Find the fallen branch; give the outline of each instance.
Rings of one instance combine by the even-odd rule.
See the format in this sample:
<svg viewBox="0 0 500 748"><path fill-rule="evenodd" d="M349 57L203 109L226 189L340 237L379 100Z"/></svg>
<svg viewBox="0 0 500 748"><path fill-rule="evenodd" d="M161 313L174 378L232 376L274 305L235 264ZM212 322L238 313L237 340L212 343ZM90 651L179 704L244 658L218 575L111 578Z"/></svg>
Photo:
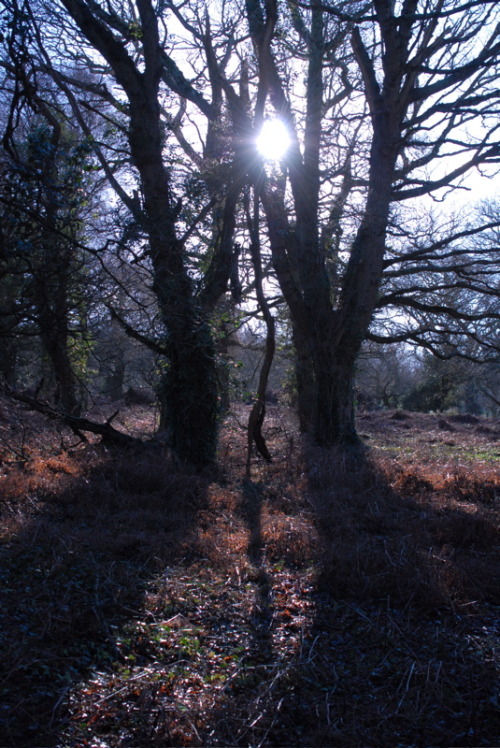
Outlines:
<svg viewBox="0 0 500 748"><path fill-rule="evenodd" d="M49 404L32 397L17 392L9 388L5 389L7 396L16 401L26 404L30 409L41 413L50 419L60 421L69 427L82 440L87 441L82 432L89 432L101 436L103 444L120 447L134 447L142 444L141 440L123 433L114 428L111 423L119 412L117 411L104 423L100 423L92 421L86 418L75 416L56 409Z"/></svg>

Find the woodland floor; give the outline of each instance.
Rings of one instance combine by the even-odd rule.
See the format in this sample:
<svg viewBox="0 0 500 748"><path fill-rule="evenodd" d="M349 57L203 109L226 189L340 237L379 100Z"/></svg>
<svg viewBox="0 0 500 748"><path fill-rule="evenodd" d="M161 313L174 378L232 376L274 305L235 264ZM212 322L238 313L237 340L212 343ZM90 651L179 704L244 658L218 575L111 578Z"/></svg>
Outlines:
<svg viewBox="0 0 500 748"><path fill-rule="evenodd" d="M394 412L364 414L358 418L366 449L353 452L314 448L300 435L287 411L271 408L265 431L274 460L270 465L254 458L251 480L245 479L245 407L241 407L223 425L218 469L202 475L189 474L159 447L120 454L92 444L77 444L77 438L7 400L0 400L0 570L2 579L0 615L0 747L5 748L90 748L189 746L500 746L498 633L500 626L500 421ZM136 434L151 431L154 411L137 406L123 409L113 424Z"/></svg>

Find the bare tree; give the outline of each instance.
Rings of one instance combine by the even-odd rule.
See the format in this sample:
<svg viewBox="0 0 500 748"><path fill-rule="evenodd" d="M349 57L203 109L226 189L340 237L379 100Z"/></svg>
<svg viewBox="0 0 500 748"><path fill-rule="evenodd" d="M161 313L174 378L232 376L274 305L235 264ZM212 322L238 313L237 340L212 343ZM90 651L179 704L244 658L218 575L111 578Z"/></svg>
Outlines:
<svg viewBox="0 0 500 748"><path fill-rule="evenodd" d="M498 115L498 3L401 1L290 3L288 21L274 0L246 0L247 17L262 86L276 114L285 119L293 140L285 164L292 205L287 205L288 194L284 186L267 181L261 191L272 249L274 266L290 310L300 368L299 387L304 424L309 422L319 443L355 441L353 386L356 360L379 304L384 271L389 269L387 235L395 204L452 189L470 169L499 163ZM282 61L284 44L289 46L291 37L302 52L305 91L302 100L293 93ZM352 239L336 258L332 273L325 237L335 241L347 226ZM336 122L337 143L324 136L324 123ZM332 150L338 153L336 173L330 167ZM351 150L353 132L360 141ZM355 201L345 200L358 189ZM284 23L288 33L282 43Z"/></svg>
<svg viewBox="0 0 500 748"><path fill-rule="evenodd" d="M412 216L406 210L406 223L401 221L389 227L383 280L377 305L378 319L368 334L369 338L379 343L406 342L426 349L442 359L459 356L478 363L498 361L500 346L498 324L500 309L500 276L499 211L491 202L470 212L465 219L451 211L446 215L419 210Z"/></svg>
<svg viewBox="0 0 500 748"><path fill-rule="evenodd" d="M296 354L300 421L322 445L357 440L354 418L354 379L357 358L364 340L404 340L436 348L441 316L451 322L449 343L461 344L475 334L479 348L488 346L487 326L496 322L498 286L487 274L488 252L461 254L460 242L498 224L488 219L474 226L452 225L438 234L410 229L408 216L416 201L443 198L472 169L495 170L500 155L498 116L498 3L493 1L421 0L279 3L275 0L247 0L243 6L229 0L209 10L194 2L111 2L101 5L92 0L24 0L22 19L31 28L29 55L36 58L36 69L55 80L83 134L92 135L95 158L130 215L129 261L150 269L163 327L162 339L151 342L168 360L163 383L163 422L171 431L172 444L181 456L202 464L211 461L215 448L217 400L214 348L210 324L216 306L231 287L235 302L242 298L238 272L239 244L250 241L238 221L242 191L252 184L262 206L254 215L263 215L274 270L290 312ZM292 142L281 165L267 166L256 150L256 137L263 120L272 114L284 119ZM256 228L252 249L263 242ZM459 316L460 294L469 294ZM479 318L477 297L484 302ZM102 130L91 127L97 117Z"/></svg>
<svg viewBox="0 0 500 748"><path fill-rule="evenodd" d="M161 385L162 425L170 431L171 444L180 457L201 465L211 462L215 454L218 400L213 342L210 327L210 316L219 298L225 293L231 272L233 245L234 212L242 181L226 158L223 124L223 101L216 71L228 63L218 58L212 44L209 18L199 19L198 27L186 24L207 60L212 96L211 102L187 80L168 53L167 36L161 9L155 9L149 0L139 0L134 4L108 4L105 9L91 0L65 0L56 5L11 0L12 11L31 31L29 54L36 59L35 67L56 81L84 135L93 136L89 118L101 117L108 125L93 142L95 153L113 189L129 210L138 236L148 240L133 260L151 265L153 284L164 328L163 340L153 343L168 359ZM178 194L183 187L173 165L171 145L173 134L196 163L206 184L207 199L195 216ZM186 101L199 110L208 122L205 147L200 158L189 145L180 128L186 111ZM193 265L193 252L188 251L195 229L213 211L210 250L202 253L203 270L199 262ZM223 182L215 166L225 163ZM84 64L90 72L82 74Z"/></svg>

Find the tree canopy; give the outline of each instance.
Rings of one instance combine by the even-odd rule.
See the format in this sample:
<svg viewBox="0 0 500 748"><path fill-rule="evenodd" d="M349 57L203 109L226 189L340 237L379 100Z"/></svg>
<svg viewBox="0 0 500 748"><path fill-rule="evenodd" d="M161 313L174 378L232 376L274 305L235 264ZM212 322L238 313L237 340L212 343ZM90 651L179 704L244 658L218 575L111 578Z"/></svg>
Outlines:
<svg viewBox="0 0 500 748"><path fill-rule="evenodd" d="M355 441L354 394L356 363L364 342L408 342L442 357L465 356L475 361L498 362L499 278L499 206L492 201L481 211L453 214L440 207L468 189L466 178L471 172L494 176L499 166L499 5L496 1L410 0L360 2L251 0L210 3L138 0L134 2L81 0L7 0L2 18L3 142L5 158L13 159L37 119L62 128L88 150L87 162L101 203L84 219L87 233L73 238L74 258L83 250L108 269L120 267L110 284L132 301L120 310L112 293L102 302L121 326L163 360L159 393L162 425L179 457L202 465L213 461L221 390L216 351L222 308L248 309L246 292L256 293L270 329L276 286L290 316L295 355L300 423L321 444ZM264 121L280 118L291 142L279 160L263 156L256 143ZM14 197L4 185L1 198L4 211L14 202L29 210L22 190ZM69 349L62 330L57 337L59 348Z"/></svg>

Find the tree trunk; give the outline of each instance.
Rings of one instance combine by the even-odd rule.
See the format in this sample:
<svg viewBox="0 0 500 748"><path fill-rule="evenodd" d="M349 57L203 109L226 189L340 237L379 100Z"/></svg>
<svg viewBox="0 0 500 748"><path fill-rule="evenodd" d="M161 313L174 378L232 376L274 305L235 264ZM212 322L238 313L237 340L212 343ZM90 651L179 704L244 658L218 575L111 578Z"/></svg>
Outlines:
<svg viewBox="0 0 500 748"><path fill-rule="evenodd" d="M71 271L71 251L68 247L58 246L55 228L53 235L47 230L42 238L42 254L40 264L33 282L33 294L42 345L51 363L56 386L54 399L67 414L79 416L82 408L77 395L78 384L72 365L68 343L69 316L68 299L69 278ZM56 226L55 211L53 216L49 215L52 225Z"/></svg>
<svg viewBox="0 0 500 748"><path fill-rule="evenodd" d="M161 427L169 430L172 446L180 458L200 466L214 461L217 431L217 397L215 356L209 324L194 296L193 283L185 264L184 247L176 233L176 223L180 208L172 191L170 171L164 162L164 130L158 96L163 67L157 16L151 0L137 0L135 4L141 26L140 43L142 47L142 59L140 64L130 56L125 44L117 39L112 30L96 11L98 4L76 0L62 0L63 5L91 44L107 61L129 101L129 128L128 137L132 160L140 175L142 204L135 217L141 221L149 239L149 254L153 270L153 285L165 331L165 348L168 360L160 387Z"/></svg>
<svg viewBox="0 0 500 748"><path fill-rule="evenodd" d="M315 368L314 426L313 431L315 440L319 445L330 446L336 443L347 444L354 444L359 443L355 425L354 392L355 364L353 360L344 359L334 355L328 350L324 350L320 360L316 359Z"/></svg>
<svg viewBox="0 0 500 748"><path fill-rule="evenodd" d="M182 248L175 238L172 225L168 225L168 214L157 216L165 230L159 237L156 231L150 230L154 276L153 288L156 294L167 335L166 346L168 362L160 384L160 429L169 433L171 445L180 458L200 466L211 463L215 457L217 434L218 401L216 359L210 327L193 293L192 283L183 264ZM146 204L150 217L156 210L157 204Z"/></svg>
<svg viewBox="0 0 500 748"><path fill-rule="evenodd" d="M307 338L302 334L295 324L292 324L293 333L292 331L295 354L295 371L296 403L300 432L306 433L312 430L315 419L315 381L313 363Z"/></svg>
<svg viewBox="0 0 500 748"><path fill-rule="evenodd" d="M131 122L129 138L133 160L141 175L147 228L154 278L153 289L156 294L166 333L166 348L168 362L160 384L160 428L169 434L171 446L180 458L200 466L211 463L215 457L217 433L218 400L215 351L209 324L193 292L193 284L184 263L184 248L177 238L175 228L176 210L172 202L168 173L163 163L161 126L156 96L148 95L147 88L144 96L131 97Z"/></svg>
<svg viewBox="0 0 500 748"><path fill-rule="evenodd" d="M43 345L51 362L54 374L56 385L56 389L54 398L55 402L61 406L63 411L68 414L74 416L79 416L81 412L81 406L77 394L77 384L68 353L67 346L67 332L63 329L58 329L56 324L51 330L46 329L41 329L41 337Z"/></svg>
<svg viewBox="0 0 500 748"><path fill-rule="evenodd" d="M160 430L167 432L171 446L180 458L200 466L210 464L215 458L217 437L218 396L214 349L208 324L200 319L186 317L183 321L182 327L169 324L168 362L160 384L159 392L160 406Z"/></svg>
<svg viewBox="0 0 500 748"><path fill-rule="evenodd" d="M124 395L124 380L126 367L122 348L118 348L111 364L110 370L105 379L104 391L105 395L113 401L117 401L122 399Z"/></svg>
<svg viewBox="0 0 500 748"><path fill-rule="evenodd" d="M6 337L0 337L0 385L5 384L15 390L16 384L17 352L14 344L12 340Z"/></svg>

